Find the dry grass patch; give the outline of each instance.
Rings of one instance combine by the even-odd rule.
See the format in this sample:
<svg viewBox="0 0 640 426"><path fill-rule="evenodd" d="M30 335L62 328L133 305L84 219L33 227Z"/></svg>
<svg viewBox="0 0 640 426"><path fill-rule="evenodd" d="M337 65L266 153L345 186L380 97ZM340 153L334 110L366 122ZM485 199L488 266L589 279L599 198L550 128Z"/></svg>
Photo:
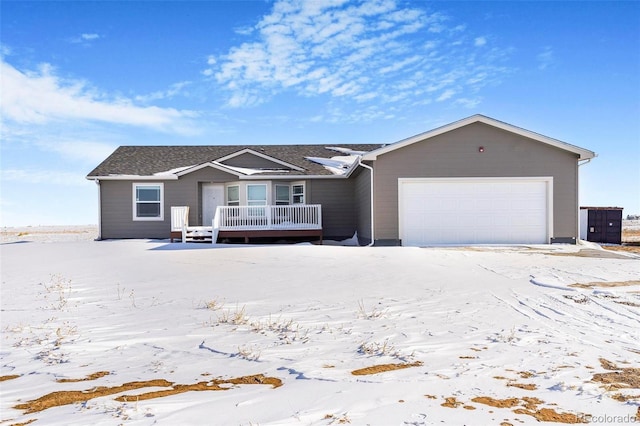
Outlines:
<svg viewBox="0 0 640 426"><path fill-rule="evenodd" d="M533 384L527 384L512 382L507 383L508 388L509 387L514 387L526 390L535 390L537 389L537 385Z"/></svg>
<svg viewBox="0 0 640 426"><path fill-rule="evenodd" d="M408 368L422 366L423 362L417 361L413 363L382 364L355 370L350 373L353 375L368 375Z"/></svg>
<svg viewBox="0 0 640 426"><path fill-rule="evenodd" d="M617 401L621 402L625 402L637 400L640 400L640 395L625 395L618 393L613 395L612 394L611 398ZM640 407L638 407L639 409L640 411Z"/></svg>
<svg viewBox="0 0 640 426"><path fill-rule="evenodd" d="M548 408L538 408L539 405L545 402L537 398L528 397L518 398L497 399L482 396L471 399L474 402L483 404L498 408L509 408L520 407L513 410L514 413L528 415L534 417L539 421L550 422L565 423L570 424L585 423L588 416L569 413L559 413L552 409Z"/></svg>
<svg viewBox="0 0 640 426"><path fill-rule="evenodd" d="M7 375L5 376L0 376L0 382L16 379L17 378L21 376L19 375Z"/></svg>
<svg viewBox="0 0 640 426"><path fill-rule="evenodd" d="M24 422L18 423L14 423L9 426L25 426L34 422L38 420L36 419L31 419L29 420Z"/></svg>
<svg viewBox="0 0 640 426"><path fill-rule="evenodd" d="M511 408L520 404L520 399L516 398L501 399L496 399L489 397L484 396L480 397L476 397L471 400L474 402L498 408Z"/></svg>
<svg viewBox="0 0 640 426"><path fill-rule="evenodd" d="M150 387L164 387L170 389L154 392L150 392L140 395L119 397L115 399L122 402L134 400L142 400L172 395L192 391L217 390L228 390L221 384L268 384L275 388L283 385L280 379L258 375L228 379L219 379L187 385L177 385L164 379L130 382L122 385L110 387L95 387L89 390L81 391L56 391L25 403L14 406L15 409L24 410L26 414L42 411L53 407L88 401L94 398Z"/></svg>
<svg viewBox="0 0 640 426"><path fill-rule="evenodd" d="M591 380L593 382L602 383L606 390L615 390L629 388L640 389L640 368L622 368L611 362L601 357L600 361L602 368L610 372L595 374Z"/></svg>
<svg viewBox="0 0 640 426"><path fill-rule="evenodd" d="M545 252L545 254L556 256L586 257L589 258L604 258L625 259L629 259L627 255L618 254L612 251L603 250L599 249L584 248L574 252Z"/></svg>
<svg viewBox="0 0 640 426"><path fill-rule="evenodd" d="M99 372L93 373L89 375L84 378L76 379L57 379L56 382L61 383L68 383L75 382L88 381L95 380L110 374L109 372L105 371L101 371Z"/></svg>
<svg viewBox="0 0 640 426"><path fill-rule="evenodd" d="M640 254L640 245L603 245L602 247L607 250L616 252L617 251L627 252L629 253Z"/></svg>
<svg viewBox="0 0 640 426"><path fill-rule="evenodd" d="M513 413L529 415L535 418L539 421L572 424L588 423L586 416L580 416L570 413L559 413L552 409L548 408L542 408L537 410L517 409Z"/></svg>
<svg viewBox="0 0 640 426"><path fill-rule="evenodd" d="M597 287L604 288L608 288L619 287L640 285L640 280L628 280L630 281L606 282L598 282L580 283L570 284L569 287L579 288L586 289L591 289Z"/></svg>
<svg viewBox="0 0 640 426"><path fill-rule="evenodd" d="M455 397L446 397L444 402L440 405L448 408L456 408L459 406L465 405L461 401L457 401Z"/></svg>

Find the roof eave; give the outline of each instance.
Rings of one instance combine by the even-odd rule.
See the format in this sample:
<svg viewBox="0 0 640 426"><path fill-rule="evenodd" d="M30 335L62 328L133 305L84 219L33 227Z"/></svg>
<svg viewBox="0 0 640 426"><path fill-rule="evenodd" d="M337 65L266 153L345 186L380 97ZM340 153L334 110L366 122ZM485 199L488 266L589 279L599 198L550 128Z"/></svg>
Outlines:
<svg viewBox="0 0 640 426"><path fill-rule="evenodd" d="M135 180L155 181L172 180L177 180L178 176L172 174L170 175L135 175L115 174L110 175L100 176L86 176L86 179L95 181L100 180L128 180L126 181Z"/></svg>
<svg viewBox="0 0 640 426"><path fill-rule="evenodd" d="M573 153L577 154L579 160L584 160L593 158L597 155L594 152L524 129L480 114L477 114L463 119L399 141L368 153L363 156L363 161L374 161L379 156L384 154L401 148L457 129L473 123L479 122L532 139L542 142Z"/></svg>

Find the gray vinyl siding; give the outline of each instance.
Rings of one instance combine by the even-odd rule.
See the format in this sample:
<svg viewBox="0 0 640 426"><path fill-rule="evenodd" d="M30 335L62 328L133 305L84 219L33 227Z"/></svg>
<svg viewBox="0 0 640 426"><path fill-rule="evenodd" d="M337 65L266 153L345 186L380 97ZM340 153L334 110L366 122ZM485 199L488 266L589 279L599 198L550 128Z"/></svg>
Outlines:
<svg viewBox="0 0 640 426"><path fill-rule="evenodd" d="M362 243L368 244L371 240L371 203L370 178L371 180L370 170L360 167L351 178L354 179L354 194L356 206L357 222L357 230L359 238Z"/></svg>
<svg viewBox="0 0 640 426"><path fill-rule="evenodd" d="M282 169L287 168L281 164L269 160L249 153L244 153L224 161L221 163L223 164L231 166L247 168L253 168L257 169L259 168Z"/></svg>
<svg viewBox="0 0 640 426"><path fill-rule="evenodd" d="M168 238L171 224L171 206L189 205L189 224L202 225L201 187L203 183L217 183L238 182L238 177L213 168L205 168L182 176L178 180L162 181L164 188L164 221L133 221L132 187L134 182L146 182L142 180L110 181L100 181L101 201L101 235L102 239L119 238ZM339 238L352 236L357 229L357 208L354 195L354 183L352 179L336 179L305 180L307 204L321 204L323 212L323 232L325 236Z"/></svg>
<svg viewBox="0 0 640 426"><path fill-rule="evenodd" d="M236 176L211 168L205 168L183 176L179 180L161 181L145 181L151 183L163 182L164 186L164 221L133 221L133 183L141 183L145 180L118 181L106 180L100 181L101 201L101 238L105 239L116 238L168 238L171 226L171 206L190 206L189 217L189 223L197 225L201 224L202 215L200 202L201 184L205 182L219 183L238 180Z"/></svg>
<svg viewBox="0 0 640 426"><path fill-rule="evenodd" d="M578 201L577 196L578 174L577 155L543 143L480 123L474 123L411 145L383 154L374 163L375 240L395 240L399 239L398 222L398 178L427 177L529 177L553 176L553 237L578 237L578 225L577 221ZM484 153L479 152L479 146L484 146Z"/></svg>
<svg viewBox="0 0 640 426"><path fill-rule="evenodd" d="M319 179L306 181L306 190L308 194L308 204L322 204L323 232L325 238L345 238L353 236L357 228L357 223L356 206L354 194L354 182L350 179Z"/></svg>

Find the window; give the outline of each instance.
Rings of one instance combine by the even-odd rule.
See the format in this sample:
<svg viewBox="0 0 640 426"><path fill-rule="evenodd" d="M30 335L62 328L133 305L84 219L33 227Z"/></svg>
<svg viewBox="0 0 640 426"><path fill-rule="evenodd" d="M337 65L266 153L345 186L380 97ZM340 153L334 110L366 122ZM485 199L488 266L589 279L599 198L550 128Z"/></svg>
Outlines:
<svg viewBox="0 0 640 426"><path fill-rule="evenodd" d="M293 200L293 204L304 204L305 202L305 194L304 196L305 189L304 184L294 184L292 186Z"/></svg>
<svg viewBox="0 0 640 426"><path fill-rule="evenodd" d="M239 186L235 185L233 186L228 186L227 189L227 205L230 206L239 206L240 204L240 195Z"/></svg>
<svg viewBox="0 0 640 426"><path fill-rule="evenodd" d="M247 204L250 206L263 206L267 205L267 186L264 184L247 184Z"/></svg>
<svg viewBox="0 0 640 426"><path fill-rule="evenodd" d="M289 185L276 185L275 188L276 188L275 205L289 205L290 203L290 189Z"/></svg>
<svg viewBox="0 0 640 426"><path fill-rule="evenodd" d="M133 183L133 220L164 220L163 191L163 183L151 184Z"/></svg>
<svg viewBox="0 0 640 426"><path fill-rule="evenodd" d="M267 206L267 184L247 184L247 205L251 207L254 206ZM249 208L248 211L249 216L258 216L263 217L266 215L266 211L264 207L255 207L253 208Z"/></svg>

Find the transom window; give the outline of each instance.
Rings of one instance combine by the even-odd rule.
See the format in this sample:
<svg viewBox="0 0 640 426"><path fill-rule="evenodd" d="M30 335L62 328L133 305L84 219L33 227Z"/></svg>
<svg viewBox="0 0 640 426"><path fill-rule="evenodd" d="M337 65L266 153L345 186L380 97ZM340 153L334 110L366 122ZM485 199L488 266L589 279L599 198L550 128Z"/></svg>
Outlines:
<svg viewBox="0 0 640 426"><path fill-rule="evenodd" d="M133 183L133 220L164 220L163 191L163 184L161 183L154 184L142 183Z"/></svg>

